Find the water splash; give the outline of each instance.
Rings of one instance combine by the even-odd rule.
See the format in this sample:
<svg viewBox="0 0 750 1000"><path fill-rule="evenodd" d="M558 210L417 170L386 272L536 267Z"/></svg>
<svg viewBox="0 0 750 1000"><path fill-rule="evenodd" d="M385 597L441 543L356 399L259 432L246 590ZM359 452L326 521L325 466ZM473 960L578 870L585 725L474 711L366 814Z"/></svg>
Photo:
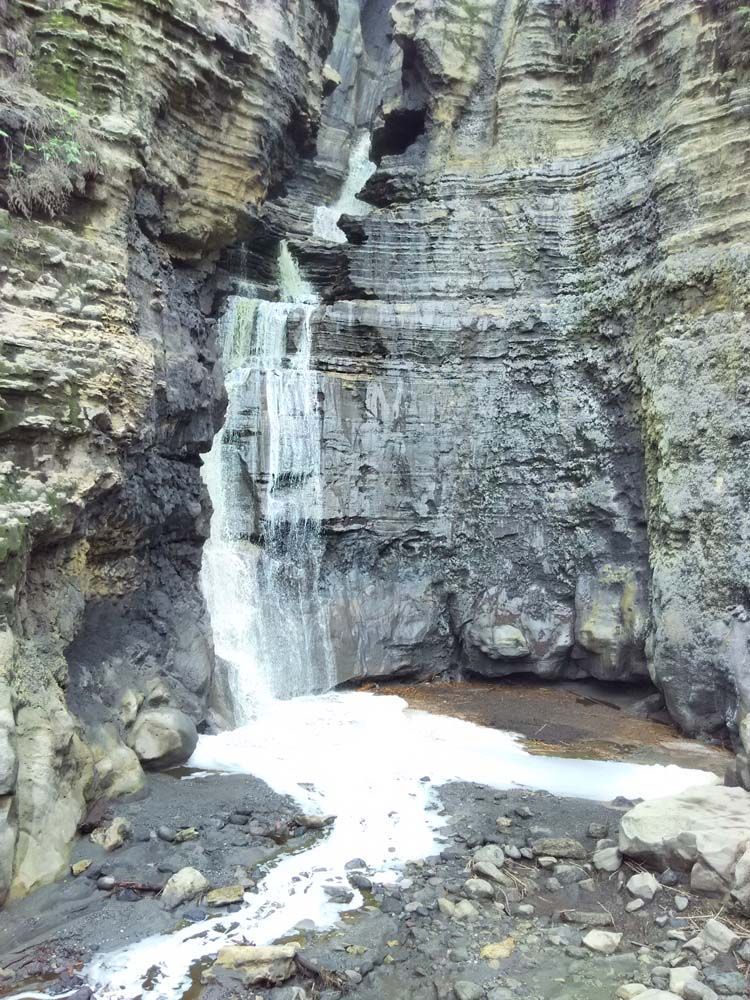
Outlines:
<svg viewBox="0 0 750 1000"><path fill-rule="evenodd" d="M337 224L341 215L364 216L370 208L356 197L376 169L376 164L369 159L371 140L369 132L364 132L353 146L350 155L347 174L337 200L329 206L320 206L316 208L313 221L313 233L315 237L334 243L346 243L346 236Z"/></svg>
<svg viewBox="0 0 750 1000"><path fill-rule="evenodd" d="M204 477L214 509L209 540L203 553L202 584L210 613L216 653L224 668L235 715L239 723L254 717L271 698L285 698L329 689L335 680L326 616L318 592L322 547L320 528L322 505L321 476L321 420L317 400L317 378L311 367L312 319L317 300L312 287L304 280L286 243L282 243L278 260L280 292L285 301L270 302L239 295L231 296L220 330L228 400L225 422L204 462Z"/></svg>
<svg viewBox="0 0 750 1000"><path fill-rule="evenodd" d="M404 862L439 852L444 820L436 809L436 786L452 780L473 781L501 789L516 786L545 789L556 794L608 801L618 795L647 798L718 780L711 774L677 767L530 756L516 736L461 720L409 710L403 699L356 692L273 702L256 722L231 732L201 737L191 764L196 767L257 775L278 792L292 795L306 812L338 817L325 836L307 851L284 856L269 872L255 892L246 894L243 908L228 918L213 918L169 934L152 937L119 951L98 956L86 973L101 1000L148 995L156 1000L179 1000L190 985L190 966L205 960L226 944L248 941L262 946L285 936L303 920L312 920L319 930L332 926L344 911L364 905L359 891L345 904L333 902L327 888L350 888L345 864L353 857L363 858L374 882L394 882Z"/></svg>

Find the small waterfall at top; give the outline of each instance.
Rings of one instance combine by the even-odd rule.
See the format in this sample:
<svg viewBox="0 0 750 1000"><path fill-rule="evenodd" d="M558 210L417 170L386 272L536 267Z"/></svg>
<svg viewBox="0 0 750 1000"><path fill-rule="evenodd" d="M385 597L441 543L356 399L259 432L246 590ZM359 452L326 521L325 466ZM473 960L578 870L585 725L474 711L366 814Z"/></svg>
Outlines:
<svg viewBox="0 0 750 1000"><path fill-rule="evenodd" d="M214 508L209 539L204 552L202 582L211 617L216 653L225 666L230 696L238 722L247 722L259 705L271 698L286 698L330 689L335 681L326 617L318 592L321 551L321 418L317 402L317 377L310 367L312 315L318 300L311 286L303 279L286 243L282 243L278 262L280 302L264 301L243 293L231 297L220 328L228 401L225 423L204 463L204 476Z"/></svg>
<svg viewBox="0 0 750 1000"><path fill-rule="evenodd" d="M369 159L371 137L369 132L365 130L354 144L350 154L347 174L338 198L331 206L318 206L314 213L313 233L317 238L336 243L346 243L346 236L336 223L343 214L358 216L365 215L370 208L356 197L376 169L376 164Z"/></svg>

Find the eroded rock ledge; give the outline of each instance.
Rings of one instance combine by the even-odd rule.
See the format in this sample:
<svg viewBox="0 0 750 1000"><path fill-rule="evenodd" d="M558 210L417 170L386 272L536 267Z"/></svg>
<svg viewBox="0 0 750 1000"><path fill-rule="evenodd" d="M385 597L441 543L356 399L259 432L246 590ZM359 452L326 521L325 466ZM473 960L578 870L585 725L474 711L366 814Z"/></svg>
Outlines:
<svg viewBox="0 0 750 1000"><path fill-rule="evenodd" d="M750 697L748 511L745 494L749 416L747 192L748 24L734 3L691 0L506 0L343 4L351 25L335 63L343 82L324 107L322 136L351 138L369 121L378 168L362 193L370 214L341 223L350 243L331 247L310 237L309 207L335 186L329 146L262 215L270 238L284 233L327 303L316 313L315 344L322 399L325 484L323 585L329 603L339 676L536 673L544 677L653 678L674 717L689 734L729 732L740 747Z"/></svg>
<svg viewBox="0 0 750 1000"><path fill-rule="evenodd" d="M245 234L270 190L276 190L299 156L313 146L323 88L322 65L336 26L335 0L242 0L238 3L126 0L104 2L9 0L0 16L0 302L2 329L0 442L3 450L0 543L3 565L0 649L0 901L57 876L87 800L131 790L141 781L139 760L125 744L126 728L151 701L187 713L198 723L205 717L214 659L197 578L208 516L197 456L208 448L222 416L223 385L216 363L214 320L223 282L216 266L221 250Z"/></svg>

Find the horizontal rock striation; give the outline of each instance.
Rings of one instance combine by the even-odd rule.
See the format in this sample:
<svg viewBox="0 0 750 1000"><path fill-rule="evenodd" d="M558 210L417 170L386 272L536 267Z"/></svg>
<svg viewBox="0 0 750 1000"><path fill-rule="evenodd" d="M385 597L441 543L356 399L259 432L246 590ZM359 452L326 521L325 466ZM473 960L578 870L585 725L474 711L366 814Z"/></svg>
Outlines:
<svg viewBox="0 0 750 1000"><path fill-rule="evenodd" d="M514 672L624 680L652 677L673 716L688 733L730 731L737 740L750 697L747 473L748 359L747 124L749 26L733 3L690 0L441 0L433 2L343 4L349 33L334 52L342 79L376 51L381 71L327 100L322 134L353 135L352 122L369 120L378 168L361 193L367 210L340 223L350 242L335 246L310 236L310 206L336 193L335 173L323 157L306 168L263 216L269 243L283 233L326 303L314 315L315 349L322 401L325 553L322 576L340 678L468 670L490 678Z"/></svg>
<svg viewBox="0 0 750 1000"><path fill-rule="evenodd" d="M197 576L209 519L198 463L219 425L224 402L221 372L217 378L214 317L224 289L217 265L222 249L250 231L263 203L302 154L313 147L324 83L322 70L337 18L334 0L243 0L239 3L184 3L177 0L120 0L102 3L7 0L0 27L0 308L2 315L0 382L2 614L0 669L0 900L57 876L87 801L138 787L141 766L124 741L140 710L167 703L199 722L206 717L214 654ZM166 681L163 692L153 691L157 676Z"/></svg>

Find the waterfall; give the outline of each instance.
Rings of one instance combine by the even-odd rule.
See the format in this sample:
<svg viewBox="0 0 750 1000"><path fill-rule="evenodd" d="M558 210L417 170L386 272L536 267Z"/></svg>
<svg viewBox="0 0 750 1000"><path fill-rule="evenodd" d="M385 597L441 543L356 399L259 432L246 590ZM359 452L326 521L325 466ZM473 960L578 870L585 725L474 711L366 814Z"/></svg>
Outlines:
<svg viewBox="0 0 750 1000"><path fill-rule="evenodd" d="M314 212L313 233L315 237L334 243L346 243L346 236L336 223L343 214L358 216L365 215L369 208L356 197L376 169L376 165L369 158L371 139L369 132L365 131L353 146L350 155L347 174L338 198L331 206L318 206Z"/></svg>
<svg viewBox="0 0 750 1000"><path fill-rule="evenodd" d="M245 294L231 296L220 329L228 402L225 424L216 437L204 464L204 477L214 509L202 567L202 583L212 623L216 653L224 668L237 722L245 722L270 698L285 698L327 690L335 681L326 615L318 594L322 550L321 421L317 400L317 378L310 366L312 339L311 319L318 301L312 288L303 279L286 243L282 243L278 263L281 302L264 301Z"/></svg>

